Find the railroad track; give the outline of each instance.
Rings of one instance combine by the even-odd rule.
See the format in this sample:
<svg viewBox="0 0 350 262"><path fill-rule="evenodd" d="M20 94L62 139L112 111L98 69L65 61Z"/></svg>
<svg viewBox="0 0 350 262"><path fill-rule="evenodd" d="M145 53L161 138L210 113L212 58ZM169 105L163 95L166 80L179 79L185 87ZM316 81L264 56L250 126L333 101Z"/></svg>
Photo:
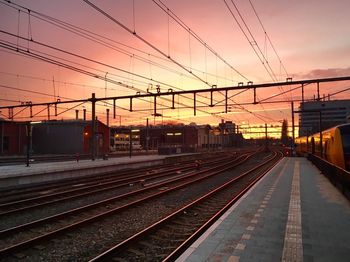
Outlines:
<svg viewBox="0 0 350 262"><path fill-rule="evenodd" d="M100 207L93 211L89 211L84 215L78 212L70 215L64 214L49 221L39 221L31 225L24 226L22 229L17 229L0 234L2 241L2 248L0 255L7 261L15 260L21 257L27 258L30 260L57 260L56 254L60 254L59 260L80 260L84 261L88 257L93 257L93 255L116 242L121 242L132 235L129 233L136 233L144 229L147 224L153 223L179 208L183 203L179 199L186 193L185 188L188 192L192 192L191 186L202 183L207 180L207 186L204 186L205 190L201 194L210 186L218 186L213 184L224 177L218 174L233 167L226 162L226 167L222 167L220 171L218 167L213 167L205 179L205 170L201 170L203 177L196 180L175 184L171 185L159 184L158 189L154 183L154 191L149 195L140 195L133 199L126 200L123 205L114 208L112 204L103 203L104 208ZM78 257L71 254L65 254L67 248L76 245L76 243L84 242L88 238L93 242L99 243L96 251L88 248L80 252ZM164 203L169 203L165 200L163 204L156 203L166 196L176 203L173 207L163 207ZM109 227L113 228L113 231L120 231L117 235L111 233L105 230ZM130 221L134 228L129 230L124 224L130 225ZM154 210L147 213L146 209ZM177 193L176 197L169 195ZM116 219L121 224L116 225ZM4 243L8 244L4 249ZM81 252L86 252L89 254L82 254ZM114 228L119 226L119 230ZM123 231L135 231L133 232L125 232ZM72 244L67 244L67 242L72 242ZM90 212L90 215L85 215Z"/></svg>
<svg viewBox="0 0 350 262"><path fill-rule="evenodd" d="M156 166L139 168L137 169L129 169L121 170L117 172L115 171L93 175L85 177L71 178L58 181L48 182L38 184L21 186L0 189L0 203L6 203L14 201L18 201L23 199L27 199L32 197L45 195L57 192L61 192L66 191L71 189L75 189L87 186L105 182L112 181L118 179L130 177L132 175L136 177L139 175L143 175L149 172L160 172L164 170L170 170L171 166L176 170L180 166L194 163L193 160L189 160L178 163L172 164L165 164ZM225 155L222 153L214 155L208 155L210 156L199 158L203 161L209 162L222 158L220 157Z"/></svg>
<svg viewBox="0 0 350 262"><path fill-rule="evenodd" d="M12 246L3 248L0 252L1 256L7 254L10 252L16 252L26 247L56 236L73 229L103 218L104 217L131 207L148 199L153 198L166 192L197 181L206 177L198 178L201 173L205 173L209 171L218 168L213 166L212 168L203 170L197 174L197 179L194 175L185 178L192 181L184 182L184 179L178 178L160 183L119 196L65 212L59 214L35 221L3 230L0 233L1 238L7 245L12 243ZM171 189L159 191L159 189L166 186L175 186L175 187ZM121 201L119 200L129 198L123 206ZM93 213L89 212L93 207L95 209ZM87 212L83 216L81 212ZM146 196L141 193L146 192ZM177 184L182 183L182 185L174 185ZM23 239L29 239L24 242ZM34 230L37 234L33 233ZM50 223L48 227L46 225Z"/></svg>
<svg viewBox="0 0 350 262"><path fill-rule="evenodd" d="M159 221L132 236L90 260L91 261L173 261L201 234L250 188L282 157L282 154L276 152L273 156L252 169L220 186L202 197L183 207Z"/></svg>
<svg viewBox="0 0 350 262"><path fill-rule="evenodd" d="M146 172L142 170L132 174L124 173L124 175L113 176L106 179L94 179L94 181L83 183L79 181L77 184L62 188L57 192L47 189L44 191L40 190L38 195L24 199L2 203L0 205L0 218L12 214L14 214L35 208L42 208L45 206L73 200L102 192L111 191L115 192L115 190L125 187L129 191L134 190L135 187L130 187L130 185L138 185L142 182L158 180L164 178L168 178L186 175L186 172L196 169L192 163L184 163L180 166L170 166L159 168L147 169ZM222 158L219 160L214 159L210 161L204 162L201 166L206 167L219 163L224 160Z"/></svg>

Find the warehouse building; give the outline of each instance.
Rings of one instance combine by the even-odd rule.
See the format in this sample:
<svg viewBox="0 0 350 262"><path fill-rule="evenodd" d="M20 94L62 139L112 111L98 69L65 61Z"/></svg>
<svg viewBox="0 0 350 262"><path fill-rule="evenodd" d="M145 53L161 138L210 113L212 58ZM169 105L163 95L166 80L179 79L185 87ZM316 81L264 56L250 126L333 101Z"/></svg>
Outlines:
<svg viewBox="0 0 350 262"><path fill-rule="evenodd" d="M77 120L62 120L60 121L55 120L51 121L44 121L33 124L32 138L33 150L33 154L87 154L91 153L92 141L92 136L91 121ZM106 125L99 121L96 121L96 133L95 137L96 141L96 155L103 155L109 152L109 129Z"/></svg>

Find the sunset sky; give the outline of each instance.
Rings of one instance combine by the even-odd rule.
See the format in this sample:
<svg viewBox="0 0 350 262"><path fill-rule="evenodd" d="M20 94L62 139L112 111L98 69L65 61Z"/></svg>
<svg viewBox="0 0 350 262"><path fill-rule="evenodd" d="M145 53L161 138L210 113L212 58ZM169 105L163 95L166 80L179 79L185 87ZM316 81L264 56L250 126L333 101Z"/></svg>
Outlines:
<svg viewBox="0 0 350 262"><path fill-rule="evenodd" d="M281 0L196 0L192 1L176 0L138 0L90 1L114 18L114 23L83 1L14 0L10 4L0 0L0 106L8 106L30 101L34 103L61 100L90 98L93 92L98 97L131 95L148 90L155 92L157 84L164 93L170 88L177 90L203 89L215 85L219 87L235 86L240 82L252 81L256 84L283 81L289 76L296 80L350 75L350 2L346 0L297 0L293 1ZM284 100L284 103L249 105L239 106L254 101L251 89L230 99L230 112L225 114L223 104L210 108L205 106L193 116L192 97L177 98L176 107L181 107L174 110L169 109L171 102L159 99L157 104L161 117L153 118L153 100L134 101L133 107L136 112L128 112L129 100L118 102L117 119L110 120L112 124L119 125L120 118L124 125L144 124L148 117L152 123L175 122L217 125L221 119L229 120L246 127L250 125L279 125L283 119L291 120L290 100L300 98L302 92L298 90L269 100ZM99 79L18 53L15 48L22 49L29 54L39 54L43 57L98 75ZM350 87L350 81L333 85L321 84L321 94L328 94ZM84 104L59 115L57 119L75 118L75 109L79 109L82 118L82 109L87 108L89 117L90 104ZM259 101L281 92L283 88L270 88L257 91ZM106 110L111 104L99 103L97 110L98 119L106 121ZM316 86L308 86L305 97L312 98L316 93ZM41 107L34 112L42 111L33 120L47 119L47 112ZM16 114L15 120L28 120L29 110ZM198 98L198 106L207 105L209 94ZM151 47L117 24L122 24L155 48ZM332 97L334 99L350 99L349 91ZM183 28L169 16L176 16L183 24ZM61 105L59 113L64 111L73 105ZM8 118L8 110L2 110L0 117ZM218 93L213 100L222 101L224 96ZM248 39L240 29L234 18L237 18ZM269 74L264 67L268 64L272 68ZM190 32L198 36L202 43L193 37ZM269 38L277 52L277 57L270 43ZM259 17L254 14L253 5ZM179 64L174 64L167 56Z"/></svg>

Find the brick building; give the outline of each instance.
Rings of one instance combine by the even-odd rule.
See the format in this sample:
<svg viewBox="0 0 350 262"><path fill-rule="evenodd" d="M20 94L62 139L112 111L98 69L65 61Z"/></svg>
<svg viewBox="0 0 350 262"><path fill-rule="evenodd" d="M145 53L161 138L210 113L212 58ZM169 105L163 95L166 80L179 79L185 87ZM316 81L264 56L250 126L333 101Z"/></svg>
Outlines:
<svg viewBox="0 0 350 262"><path fill-rule="evenodd" d="M27 141L26 128L26 122L7 121L3 119L0 119L0 155L20 155L26 152Z"/></svg>

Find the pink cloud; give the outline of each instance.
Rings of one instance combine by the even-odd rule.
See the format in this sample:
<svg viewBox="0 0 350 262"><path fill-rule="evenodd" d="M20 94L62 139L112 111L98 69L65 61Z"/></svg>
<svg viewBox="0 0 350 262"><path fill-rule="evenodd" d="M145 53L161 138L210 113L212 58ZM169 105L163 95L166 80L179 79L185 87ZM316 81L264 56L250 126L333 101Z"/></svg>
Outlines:
<svg viewBox="0 0 350 262"><path fill-rule="evenodd" d="M297 79L315 79L319 78L336 77L349 76L350 74L350 67L346 67L348 68L337 68L319 69L315 69L308 72L304 74L296 74L295 77Z"/></svg>

